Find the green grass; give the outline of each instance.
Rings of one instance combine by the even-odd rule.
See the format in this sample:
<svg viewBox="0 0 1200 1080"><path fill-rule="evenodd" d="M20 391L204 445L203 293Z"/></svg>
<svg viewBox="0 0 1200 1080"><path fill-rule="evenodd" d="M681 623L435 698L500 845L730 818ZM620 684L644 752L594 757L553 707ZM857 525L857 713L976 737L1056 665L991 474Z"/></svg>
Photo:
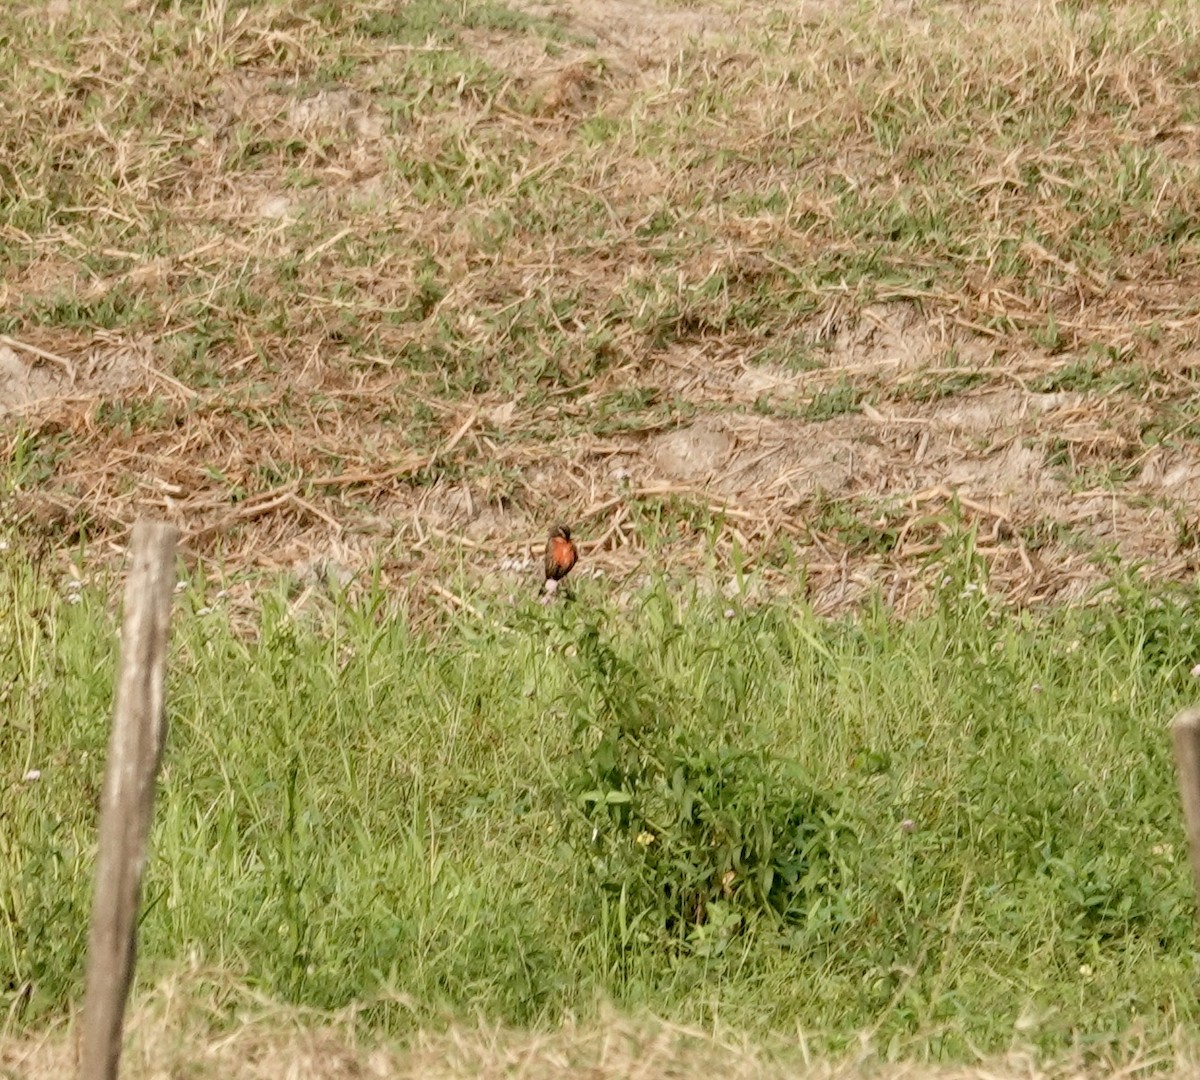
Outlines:
<svg viewBox="0 0 1200 1080"><path fill-rule="evenodd" d="M930 569L941 588L926 613L904 622L871 605L859 617L823 622L792 600L757 607L706 599L662 580L619 610L596 582L580 582L576 603L511 607L472 595L483 616L416 622L376 593L295 615L282 592L265 596L253 632L236 634L214 588L196 580L177 602L169 691L170 727L144 893L140 970L146 980L190 960L230 971L274 997L323 1008L358 1002L367 1028L396 1033L466 1015L519 1025L556 1026L566 1011L588 1018L606 1001L700 1024L716 1019L751 1032L806 1030L821 1049L847 1049L866 1028L880 1051L955 1060L1027 1044L1045 1053L1112 1051L1134 1027L1153 1039L1196 1024L1193 903L1164 721L1193 695L1189 671L1200 649L1189 596L1118 581L1089 609L1018 613L993 606L966 541L953 541ZM60 592L20 558L0 569L0 686L6 717L0 748L0 1006L22 1026L61 1014L80 989L96 810L110 703L115 627L109 596L98 586Z"/></svg>

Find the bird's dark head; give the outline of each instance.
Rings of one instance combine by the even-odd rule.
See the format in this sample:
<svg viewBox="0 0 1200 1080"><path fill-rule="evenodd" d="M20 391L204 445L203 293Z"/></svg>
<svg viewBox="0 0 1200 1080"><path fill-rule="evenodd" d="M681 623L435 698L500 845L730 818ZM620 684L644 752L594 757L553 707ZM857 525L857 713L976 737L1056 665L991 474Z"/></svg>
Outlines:
<svg viewBox="0 0 1200 1080"><path fill-rule="evenodd" d="M566 524L556 524L550 531L550 538L561 538L569 541L571 538L571 529Z"/></svg>

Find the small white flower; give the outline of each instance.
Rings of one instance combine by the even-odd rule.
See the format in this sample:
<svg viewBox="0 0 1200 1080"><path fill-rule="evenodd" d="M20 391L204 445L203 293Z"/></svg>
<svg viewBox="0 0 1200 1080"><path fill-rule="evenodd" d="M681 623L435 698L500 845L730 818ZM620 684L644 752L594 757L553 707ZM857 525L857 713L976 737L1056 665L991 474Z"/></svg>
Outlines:
<svg viewBox="0 0 1200 1080"><path fill-rule="evenodd" d="M42 774L40 769L30 769L24 774L23 779L25 782L30 783L36 782L40 780Z"/></svg>
<svg viewBox="0 0 1200 1080"><path fill-rule="evenodd" d="M82 598L79 593L74 591L68 593L65 599L69 604L76 605L80 603Z"/></svg>
<svg viewBox="0 0 1200 1080"><path fill-rule="evenodd" d="M1191 676L1200 678L1200 663L1197 663L1191 670Z"/></svg>
<svg viewBox="0 0 1200 1080"><path fill-rule="evenodd" d="M1093 968L1087 963L1080 965L1079 970L1079 974L1085 978L1090 978L1093 974Z"/></svg>
<svg viewBox="0 0 1200 1080"><path fill-rule="evenodd" d="M0 538L0 551L5 551L9 550L10 546L9 541Z"/></svg>
<svg viewBox="0 0 1200 1080"><path fill-rule="evenodd" d="M732 608L726 608L723 614L726 619L731 619L735 617L735 610Z"/></svg>

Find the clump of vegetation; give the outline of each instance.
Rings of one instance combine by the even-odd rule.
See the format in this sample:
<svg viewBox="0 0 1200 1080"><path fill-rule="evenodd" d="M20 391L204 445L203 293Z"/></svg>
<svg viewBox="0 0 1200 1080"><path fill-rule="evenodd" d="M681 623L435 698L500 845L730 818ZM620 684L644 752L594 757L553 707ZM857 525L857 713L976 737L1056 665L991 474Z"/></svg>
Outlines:
<svg viewBox="0 0 1200 1080"><path fill-rule="evenodd" d="M712 951L749 922L763 917L778 925L796 924L840 886L845 851L857 838L832 797L819 790L799 766L758 747L740 748L727 744L719 729L694 730L684 726L672 705L670 687L652 684L631 660L621 655L592 625L581 638L576 733L589 741L577 757L569 788L576 795L578 811L572 832L573 847L588 861L600 890L618 898L638 939L668 947Z"/></svg>

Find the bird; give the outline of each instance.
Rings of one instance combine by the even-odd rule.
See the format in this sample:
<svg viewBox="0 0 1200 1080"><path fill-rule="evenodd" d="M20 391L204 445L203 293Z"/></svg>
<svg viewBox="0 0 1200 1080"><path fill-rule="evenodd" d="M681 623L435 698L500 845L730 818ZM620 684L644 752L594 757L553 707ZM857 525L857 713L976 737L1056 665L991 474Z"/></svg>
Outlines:
<svg viewBox="0 0 1200 1080"><path fill-rule="evenodd" d="M553 594L557 589L559 581L566 577L578 560L578 551L571 537L571 530L566 524L557 524L551 528L548 534L545 550L545 580L543 588L547 594Z"/></svg>

